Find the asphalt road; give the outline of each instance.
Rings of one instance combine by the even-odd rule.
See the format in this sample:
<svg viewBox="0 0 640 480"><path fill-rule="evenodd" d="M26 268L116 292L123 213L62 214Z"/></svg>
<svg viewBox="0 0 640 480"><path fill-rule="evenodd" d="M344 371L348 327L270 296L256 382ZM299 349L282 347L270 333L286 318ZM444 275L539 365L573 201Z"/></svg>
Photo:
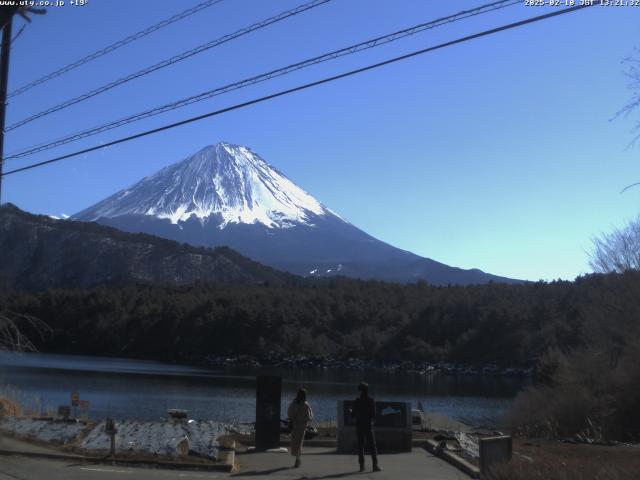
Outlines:
<svg viewBox="0 0 640 480"><path fill-rule="evenodd" d="M100 464L84 464L75 462L16 456L1 456L0 461L0 480L74 480L78 479L99 480L107 480L116 479L121 480L132 479L149 480L156 479L160 480L167 479L212 479L229 478L229 474L216 472L195 472L171 470L144 468L133 468Z"/></svg>

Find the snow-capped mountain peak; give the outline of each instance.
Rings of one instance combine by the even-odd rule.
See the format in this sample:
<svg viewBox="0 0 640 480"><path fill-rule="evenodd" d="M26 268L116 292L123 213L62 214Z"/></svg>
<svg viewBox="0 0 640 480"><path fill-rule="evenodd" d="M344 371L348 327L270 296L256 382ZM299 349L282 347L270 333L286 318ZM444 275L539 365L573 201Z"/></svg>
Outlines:
<svg viewBox="0 0 640 480"><path fill-rule="evenodd" d="M101 217L110 218L131 214L143 215L170 220L174 225L195 216L203 223L214 217L222 229L233 223L255 224L259 223L271 228L288 228L299 224L312 225L312 216L336 215L248 148L222 142L205 148L195 154L175 164L166 167L128 188L77 214L76 218L94 221Z"/></svg>
<svg viewBox="0 0 640 480"><path fill-rule="evenodd" d="M399 249L375 238L335 214L248 148L223 142L203 149L178 163L168 166L73 216L71 220L92 221L127 232L145 233L192 245L209 247L226 246L258 262L302 276L323 277L338 276L408 282L424 279L436 285L482 283L489 281L513 281L474 270L463 270ZM194 257L194 266L200 261Z"/></svg>

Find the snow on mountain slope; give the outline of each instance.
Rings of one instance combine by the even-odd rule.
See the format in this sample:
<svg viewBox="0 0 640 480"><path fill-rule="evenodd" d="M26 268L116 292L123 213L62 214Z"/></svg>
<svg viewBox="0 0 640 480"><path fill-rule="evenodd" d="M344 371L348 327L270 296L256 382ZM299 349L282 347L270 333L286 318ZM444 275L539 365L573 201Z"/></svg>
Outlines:
<svg viewBox="0 0 640 480"><path fill-rule="evenodd" d="M186 221L194 215L203 223L214 217L220 222L218 228L222 229L231 223L262 224L270 228L288 228L298 224L311 225L311 216L336 215L246 147L223 143L206 147L187 159L164 168L127 189L120 191L97 204L75 215L74 218L93 221L99 218L112 218L130 214L151 216L162 219L168 219L174 224Z"/></svg>

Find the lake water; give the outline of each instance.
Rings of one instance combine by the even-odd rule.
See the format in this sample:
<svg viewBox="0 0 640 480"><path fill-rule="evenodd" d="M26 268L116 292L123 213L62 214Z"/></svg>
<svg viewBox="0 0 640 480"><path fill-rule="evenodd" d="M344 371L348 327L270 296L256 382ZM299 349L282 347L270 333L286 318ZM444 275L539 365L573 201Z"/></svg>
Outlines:
<svg viewBox="0 0 640 480"><path fill-rule="evenodd" d="M168 408L187 408L190 418L234 422L253 421L255 414L255 377L259 374L275 374L283 376L283 413L300 386L307 388L317 421L336 420L336 400L355 398L357 382L368 381L373 396L379 400L411 401L415 407L420 401L426 410L445 415L474 426L500 426L503 415L510 407L516 394L527 381L512 378L428 375L312 369L237 368L211 369L172 365L140 360L58 355L0 353L0 391L5 390L37 408L69 405L72 390L79 392L81 400L90 401L89 416L95 420L111 415L119 419L156 420L165 417Z"/></svg>

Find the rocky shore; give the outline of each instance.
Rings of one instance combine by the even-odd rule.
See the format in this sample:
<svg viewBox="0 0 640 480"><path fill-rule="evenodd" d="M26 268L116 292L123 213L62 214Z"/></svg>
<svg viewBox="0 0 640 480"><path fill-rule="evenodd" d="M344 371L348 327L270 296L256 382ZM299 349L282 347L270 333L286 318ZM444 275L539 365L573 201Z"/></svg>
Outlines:
<svg viewBox="0 0 640 480"><path fill-rule="evenodd" d="M447 362L446 363L416 362L407 361L401 362L372 360L357 358L336 358L329 356L316 357L301 355L231 356L210 356L205 358L191 359L191 361L209 367L258 367L326 369L343 370L364 370L422 375L457 375L480 376L529 378L533 376L533 368L524 366L503 366L496 364L467 364Z"/></svg>

